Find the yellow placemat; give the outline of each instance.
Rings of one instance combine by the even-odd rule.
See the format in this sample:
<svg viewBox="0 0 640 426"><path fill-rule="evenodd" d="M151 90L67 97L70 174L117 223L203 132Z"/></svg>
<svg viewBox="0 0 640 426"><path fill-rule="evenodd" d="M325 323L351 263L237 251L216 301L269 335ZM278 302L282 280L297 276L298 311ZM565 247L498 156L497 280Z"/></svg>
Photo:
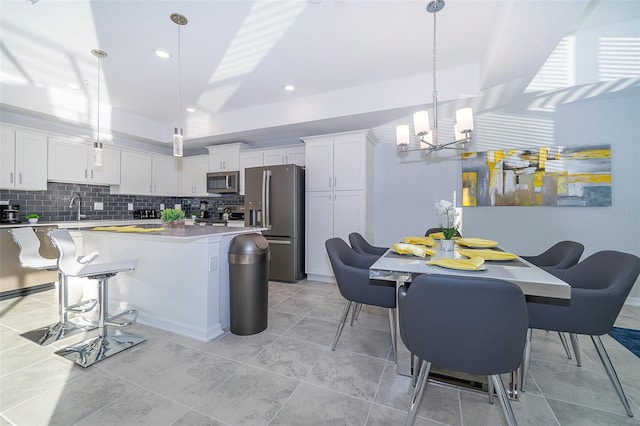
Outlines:
<svg viewBox="0 0 640 426"><path fill-rule="evenodd" d="M434 259L427 262L428 265L434 265L450 269L465 270L477 271L482 270L487 270L484 266L484 259L480 257L474 257L469 259L458 259L444 258Z"/></svg>
<svg viewBox="0 0 640 426"><path fill-rule="evenodd" d="M457 244L466 246L471 247L488 248L497 246L498 242L490 240L479 238L460 238L456 240Z"/></svg>
<svg viewBox="0 0 640 426"><path fill-rule="evenodd" d="M420 245L409 244L403 243L393 243L390 248L394 252L400 254L409 254L420 257L424 257L435 254L435 250L429 249L427 247Z"/></svg>
<svg viewBox="0 0 640 426"><path fill-rule="evenodd" d="M118 228L117 232L138 233L146 233L159 232L164 231L164 228L160 227L161 228L126 228L124 227L119 229Z"/></svg>
<svg viewBox="0 0 640 426"><path fill-rule="evenodd" d="M512 253L505 252L487 249L470 249L458 248L457 251L461 254L470 258L475 257L481 257L486 260L494 260L498 261L511 260L516 259L518 256Z"/></svg>
<svg viewBox="0 0 640 426"><path fill-rule="evenodd" d="M443 232L436 232L428 235L429 238L442 240L443 238L444 240L444 236Z"/></svg>
<svg viewBox="0 0 640 426"><path fill-rule="evenodd" d="M134 228L137 226L135 225L127 225L125 226L101 226L95 227L91 230L98 231L118 231L119 229L126 228Z"/></svg>
<svg viewBox="0 0 640 426"><path fill-rule="evenodd" d="M412 244L418 244L428 246L434 246L435 242L433 238L421 236L410 236L408 237L403 237L402 240L403 243Z"/></svg>

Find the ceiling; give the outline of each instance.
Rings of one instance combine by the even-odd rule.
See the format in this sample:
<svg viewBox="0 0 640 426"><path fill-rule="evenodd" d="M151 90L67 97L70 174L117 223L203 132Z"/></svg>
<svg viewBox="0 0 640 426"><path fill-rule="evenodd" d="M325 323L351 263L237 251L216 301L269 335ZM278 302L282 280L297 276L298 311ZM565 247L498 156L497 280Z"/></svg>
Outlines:
<svg viewBox="0 0 640 426"><path fill-rule="evenodd" d="M380 0L243 0L153 1L85 0L0 0L1 103L3 115L30 117L41 123L62 123L77 128L77 135L95 137L99 91L101 136L116 141L135 140L166 147L179 120L184 122L186 151L217 143L241 141L257 146L284 144L305 136L371 128L409 115L419 105L431 104L433 55L433 15L425 11L426 1ZM564 35L572 31L600 1L448 0L445 8L437 14L437 70L439 101L471 98L497 87L509 87L520 94ZM178 26L168 18L174 11L185 15L190 23L180 28L180 53L178 61ZM109 56L101 62L101 80L98 92L98 60L89 51L102 48ZM153 53L157 49L167 50L173 57L161 60ZM295 85L296 91L284 91L284 84ZM184 107L197 109L188 114ZM80 90L67 87L74 83Z"/></svg>

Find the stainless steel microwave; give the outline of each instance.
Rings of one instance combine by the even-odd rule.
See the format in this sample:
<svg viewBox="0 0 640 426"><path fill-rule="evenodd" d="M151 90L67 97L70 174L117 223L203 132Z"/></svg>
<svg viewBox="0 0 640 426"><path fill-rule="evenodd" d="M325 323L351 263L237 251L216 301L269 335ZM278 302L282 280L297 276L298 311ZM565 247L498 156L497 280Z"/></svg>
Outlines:
<svg viewBox="0 0 640 426"><path fill-rule="evenodd" d="M227 193L238 193L239 187L239 171L226 171L224 172L217 172L207 173L207 178L206 180L208 193L216 193L220 194Z"/></svg>

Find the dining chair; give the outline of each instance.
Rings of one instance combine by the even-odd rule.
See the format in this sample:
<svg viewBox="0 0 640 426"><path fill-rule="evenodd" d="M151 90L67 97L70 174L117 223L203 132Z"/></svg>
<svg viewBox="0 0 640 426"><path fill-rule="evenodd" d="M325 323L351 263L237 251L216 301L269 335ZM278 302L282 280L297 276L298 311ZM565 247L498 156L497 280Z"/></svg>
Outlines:
<svg viewBox="0 0 640 426"><path fill-rule="evenodd" d="M435 233L439 233L442 232L442 228L440 227L433 227L435 228L430 228L425 232L425 236L428 236ZM461 235L459 231L457 229L454 235L456 237L461 237Z"/></svg>
<svg viewBox="0 0 640 426"><path fill-rule="evenodd" d="M373 255L378 257L383 255L388 249L388 247L384 247L374 246L367 242L365 238L361 234L354 232L350 233L348 237L352 248L356 253L367 255Z"/></svg>
<svg viewBox="0 0 640 426"><path fill-rule="evenodd" d="M516 421L500 374L516 371L521 362L527 334L528 320L525 298L520 288L515 284L502 280L484 278L423 274L415 278L409 287L400 286L398 293L399 322L401 338L409 350L422 361L406 423L412 425L425 389L429 372L432 364L447 369L471 374L488 376L489 403L493 403L493 393L495 388L508 424L515 425Z"/></svg>
<svg viewBox="0 0 640 426"><path fill-rule="evenodd" d="M32 227L21 227L8 230L13 240L20 247L19 258L21 266L31 269L54 271L58 273L58 322L25 332L20 335L39 345L46 345L78 333L95 329L97 325L95 322L80 316L70 319L69 314L79 314L91 311L98 304L96 299L85 300L72 305L68 305L68 277L58 267L58 260L46 258L40 254L40 248L41 242ZM89 263L97 257L97 252L76 260L80 263Z"/></svg>
<svg viewBox="0 0 640 426"><path fill-rule="evenodd" d="M123 328L135 323L138 315L137 311L132 309L110 316L108 310L108 285L109 279L121 272L134 271L137 265L137 260L130 260L88 264L79 262L75 256L76 245L67 229L58 229L49 232L49 236L59 251L58 266L59 270L67 276L85 278L97 280L98 288L98 304L100 311L97 328L98 335L73 346L62 348L55 353L68 359L85 368L115 354L147 340L137 335L119 330L109 331L109 327ZM129 321L121 322L115 321L125 316L131 316Z"/></svg>
<svg viewBox="0 0 640 426"><path fill-rule="evenodd" d="M564 269L576 265L579 261L584 249L584 245L580 243L572 241L560 241L542 253L534 256L519 256L523 259L552 273L552 269ZM559 331L558 334L568 359L572 359L571 352L565 334Z"/></svg>
<svg viewBox="0 0 640 426"><path fill-rule="evenodd" d="M331 349L335 350L345 324L352 303L383 307L388 309L392 348L394 355L396 352L396 319L395 315L396 301L395 284L389 281L375 280L369 280L369 268L376 260L374 256L360 254L353 250L346 242L339 238L333 238L326 241L325 245L334 273L340 293L346 300L345 305Z"/></svg>
<svg viewBox="0 0 640 426"><path fill-rule="evenodd" d="M640 257L626 253L606 250L595 253L573 267L562 270L554 269L553 274L571 285L571 299L569 304L552 304L533 298L526 302L529 314L529 328L524 359L522 391L525 391L526 379L529 370L531 346L532 329L565 332L569 333L578 365L581 366L580 350L577 335L581 334L590 336L606 372L628 416L633 417L632 412L615 370L599 336L606 334L612 329L622 307L640 272Z"/></svg>

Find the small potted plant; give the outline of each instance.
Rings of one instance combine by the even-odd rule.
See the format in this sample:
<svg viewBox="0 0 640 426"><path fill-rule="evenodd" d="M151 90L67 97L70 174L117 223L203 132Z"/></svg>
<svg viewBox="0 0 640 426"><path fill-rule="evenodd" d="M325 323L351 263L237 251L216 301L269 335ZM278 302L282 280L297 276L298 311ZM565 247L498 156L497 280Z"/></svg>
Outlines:
<svg viewBox="0 0 640 426"><path fill-rule="evenodd" d="M184 227L185 225L184 218L185 220L185 215L183 211L179 209L168 208L161 212L161 220L166 223L168 226L173 228L178 227Z"/></svg>
<svg viewBox="0 0 640 426"><path fill-rule="evenodd" d="M441 242L441 249L445 251L454 251L454 241L451 239L455 236L458 229L458 212L452 202L446 200L442 200L435 204L436 211L440 218L440 225L444 238Z"/></svg>
<svg viewBox="0 0 640 426"><path fill-rule="evenodd" d="M25 217L28 219L28 222L33 224L38 222L39 216L38 214L29 214Z"/></svg>

